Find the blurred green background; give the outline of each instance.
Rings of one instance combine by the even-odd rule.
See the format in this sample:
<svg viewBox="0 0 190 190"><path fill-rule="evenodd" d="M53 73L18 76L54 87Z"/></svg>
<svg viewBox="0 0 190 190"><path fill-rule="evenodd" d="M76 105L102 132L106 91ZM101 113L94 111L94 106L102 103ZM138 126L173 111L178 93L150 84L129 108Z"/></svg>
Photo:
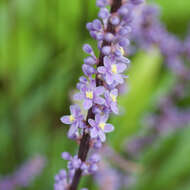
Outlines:
<svg viewBox="0 0 190 190"><path fill-rule="evenodd" d="M69 113L70 98L78 78L82 74L81 70L81 66L83 62L84 55L81 48L83 43L87 42L91 44L95 47L95 42L90 38L85 26L86 22L96 18L98 9L95 6L95 0L71 0L67 1L63 0L1 0L0 3L0 175L6 175L12 172L21 164L26 160L37 153L41 154L46 156L48 161L45 169L41 175L37 178L31 186L24 189L53 189L54 177L58 170L66 166L60 155L64 151L76 152L77 148L76 144L70 140L68 140L66 135L68 127L61 124L59 118L63 115ZM143 116L147 112L151 112L152 105L156 104L158 96L166 94L172 84L174 77L167 69L163 69L162 59L159 54L138 53L132 60L131 75L131 84L133 91L129 94L124 95L121 100L123 107L127 110L125 115L112 119L116 127L115 133L109 136L110 143L118 152L121 151L121 145L126 137L136 133L140 127L140 122ZM185 145L190 144L190 132L188 130L160 140L160 145L157 150L151 150L144 160L140 160L149 169L144 176L143 181L144 187L140 181L141 186L136 189L143 190L147 189L154 190L181 190L190 189L190 159L186 159L190 156L190 147ZM158 0L149 2L155 2L161 5L162 15L162 19L169 31L176 34L181 38L185 37L190 19L190 0L184 0L176 1L170 0ZM91 189L95 189L90 179L87 186Z"/></svg>

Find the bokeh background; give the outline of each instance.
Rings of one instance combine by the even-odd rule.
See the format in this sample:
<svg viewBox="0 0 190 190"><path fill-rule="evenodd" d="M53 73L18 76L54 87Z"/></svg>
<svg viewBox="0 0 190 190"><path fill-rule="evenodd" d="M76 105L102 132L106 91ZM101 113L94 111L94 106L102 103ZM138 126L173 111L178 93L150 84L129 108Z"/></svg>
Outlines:
<svg viewBox="0 0 190 190"><path fill-rule="evenodd" d="M27 187L22 189L32 190L43 189L49 190L53 189L54 175L62 168L66 167L66 163L61 158L61 152L68 151L75 153L77 149L77 145L66 137L68 127L60 123L60 116L69 113L69 107L78 77L82 75L81 65L85 56L81 48L84 43L88 42L95 47L95 43L90 37L85 26L86 22L96 18L98 8L95 8L95 0L71 0L67 1L61 0L0 0L0 7L0 177L10 175L23 163L37 154L46 157L46 166L37 178ZM158 100L169 92L171 86L175 84L175 77L163 64L160 54L150 54L141 52L132 57L132 63L130 71L131 75L130 85L133 90L128 94L122 95L121 101L122 107L127 111L121 116L112 118L116 129L114 133L108 137L108 142L120 155L124 154L122 147L125 141L144 127L142 121L146 114L155 111ZM190 190L190 132L187 128L158 139L157 146L150 147L142 155L133 161L141 164L149 169L144 174L145 179L137 189L142 190ZM187 32L190 21L190 0L175 1L171 0L156 0L151 2L155 2L161 6L162 14L162 20L169 31L183 39ZM86 177L82 182L91 189L98 189L98 185L94 183L91 177ZM187 107L190 102L189 97L183 102Z"/></svg>

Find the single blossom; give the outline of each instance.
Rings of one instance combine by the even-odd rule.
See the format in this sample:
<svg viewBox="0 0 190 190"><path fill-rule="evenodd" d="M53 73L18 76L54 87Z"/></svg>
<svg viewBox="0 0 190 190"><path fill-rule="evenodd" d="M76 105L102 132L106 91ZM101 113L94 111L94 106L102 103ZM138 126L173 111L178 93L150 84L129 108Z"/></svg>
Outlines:
<svg viewBox="0 0 190 190"><path fill-rule="evenodd" d="M98 71L99 73L104 75L105 77L105 79L109 86L110 85L114 82L114 81L118 83L118 84L122 84L124 81L124 76L120 73L123 73L127 67L126 64L122 63L117 63L114 59L110 58L107 56L105 57L104 58L104 66L102 66L98 67Z"/></svg>
<svg viewBox="0 0 190 190"><path fill-rule="evenodd" d="M77 105L71 105L70 108L71 115L68 115L61 117L61 121L62 123L71 125L70 130L69 128L68 136L70 137L72 136L77 132L78 128L83 128L83 122L84 118L82 114L81 113L80 107Z"/></svg>
<svg viewBox="0 0 190 190"><path fill-rule="evenodd" d="M85 109L87 110L91 108L93 104L97 104L101 105L105 103L105 100L101 97L99 96L102 95L104 93L105 89L103 86L96 87L95 81L92 81L92 82L88 84L90 85L84 86L82 85L79 93L78 93L74 95L74 99L79 100L83 100L83 104L84 108Z"/></svg>
<svg viewBox="0 0 190 190"><path fill-rule="evenodd" d="M106 106L110 108L110 110L116 114L118 114L119 110L118 109L117 102L118 90L116 89L112 89L114 90L109 91L111 92L107 91L105 93Z"/></svg>
<svg viewBox="0 0 190 190"><path fill-rule="evenodd" d="M90 119L88 121L91 126L90 130L90 134L91 138L96 138L98 137L103 143L106 139L105 133L108 133L113 131L114 129L113 125L105 122L108 120L108 115L102 115L104 116L98 115L97 116L96 114L95 119L96 120Z"/></svg>

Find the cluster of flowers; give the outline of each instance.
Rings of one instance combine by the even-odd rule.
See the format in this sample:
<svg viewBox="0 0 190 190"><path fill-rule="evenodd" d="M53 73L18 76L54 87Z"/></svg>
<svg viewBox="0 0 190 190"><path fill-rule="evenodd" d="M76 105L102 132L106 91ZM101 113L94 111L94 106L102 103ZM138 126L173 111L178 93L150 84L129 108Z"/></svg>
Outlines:
<svg viewBox="0 0 190 190"><path fill-rule="evenodd" d="M11 175L4 177L0 177L0 189L3 190L14 190L18 188L21 188L28 187L34 180L42 171L45 165L46 160L45 159L44 157L37 155L39 156L36 156L25 163L17 170Z"/></svg>
<svg viewBox="0 0 190 190"><path fill-rule="evenodd" d="M135 175L134 177L130 174L140 170L141 169L140 165L137 164L131 161L127 160L121 155L116 152L110 147L106 145L99 151L102 156L100 164L100 168L96 174L94 176L95 180L99 186L99 190L110 190L129 189L136 181Z"/></svg>
<svg viewBox="0 0 190 190"><path fill-rule="evenodd" d="M183 77L188 77L189 75L189 71L187 71L186 67L185 67L183 58L182 58L185 54L187 57L190 53L190 47L189 49L190 43L189 36L185 42L185 43L178 38L177 36L173 35L167 31L164 24L162 24L159 17L160 17L160 11L158 6L154 5L155 4L151 5L143 4L145 5L141 6L140 15L141 16L137 15L136 18L133 23L133 32L130 39L136 43L138 48L149 49L153 46L157 46L164 57L165 63L176 75Z"/></svg>
<svg viewBox="0 0 190 190"><path fill-rule="evenodd" d="M97 58L92 48L89 44L84 44L83 49L89 56L84 59L84 63L82 67L85 76L80 77L77 87L80 92L74 95L74 99L83 102L83 107L87 112L86 120L78 105L71 105L70 110L71 114L67 116L63 116L61 119L62 123L70 125L68 133L68 137L75 140L81 140L85 134L89 134L91 147L96 148L100 148L102 144L106 139L106 133L112 132L114 129L114 125L107 123L110 113L118 114L119 112L117 102L118 90L119 86L123 84L126 77L123 73L127 68L130 61L124 56L129 45L128 35L131 31L130 24L132 20L132 11L134 7L142 2L142 0L133 0L127 1L115 0L111 1L105 0L97 0L96 5L101 8L98 14L99 19L96 19L86 25L92 38L97 40L98 48L100 52L99 58ZM55 178L54 190L60 190L69 189L73 181L76 171L80 169L83 174L91 173L97 170L97 163L99 160L97 155L94 155L86 161L80 159L79 155L72 157L69 153L65 152L61 155L63 159L68 160L68 174L65 170L61 170L59 174ZM111 11L106 7L110 5L111 7Z"/></svg>
<svg viewBox="0 0 190 190"><path fill-rule="evenodd" d="M84 162L83 162L79 159L77 155L76 154L73 158L68 152L64 152L63 151L62 156L63 159L68 161L68 171L69 169L68 175L66 171L67 170L60 170L59 175L58 173L55 177L56 184L55 185L55 189L62 190L68 188L68 183L71 183L73 178L73 176L75 172L75 170L81 168L81 171L82 169L84 175L91 174L98 170L97 165L98 161L99 163L100 157L98 154L94 154L90 157L88 161ZM86 190L86 188L82 188L81 190Z"/></svg>
<svg viewBox="0 0 190 190"><path fill-rule="evenodd" d="M180 108L175 104L186 96L188 84L190 79L190 70L189 65L185 64L185 60L190 60L189 53L190 55L190 40L189 35L183 42L178 38L167 31L164 25L160 22L159 15L159 10L157 6L147 5L141 6L141 16L136 17L136 19L133 24L133 32L131 36L131 40L135 42L137 46L144 49L148 49L153 46L157 46L161 53L164 58L165 63L171 71L176 77L176 83L171 91L166 96L162 98L157 106L157 110L159 111L159 114L152 114L146 118L146 122L150 129L153 133L152 135L137 137L133 139L128 144L127 151L134 155L140 152L145 147L156 139L157 136L161 135L166 134L170 131L186 126L190 121L190 110L188 109Z"/></svg>
<svg viewBox="0 0 190 190"><path fill-rule="evenodd" d="M189 76L190 70L189 66L185 64L185 60L190 61L190 37L188 36L183 42L175 36L169 33L164 26L160 21L159 16L159 9L155 4L154 6L145 4L138 8L137 15L133 21L131 26L133 31L130 36L130 41L136 45L136 49L143 49L148 50L154 46L158 47L164 59L165 63L170 70L176 75L176 83L169 93L164 97L162 99L157 106L158 113L152 114L143 120L148 126L147 131L148 135L143 135L132 137L132 139L127 142L126 148L128 155L132 156L133 158L137 159L138 155L146 148L151 145L161 135L165 135L169 132L181 128L190 124L190 109L180 108L175 103L186 97L189 83L190 79ZM125 181L131 180L127 185L133 185L136 177L130 172L121 173L121 171L116 168L110 167L107 161L105 167L105 163L101 163L103 169L98 171L96 174L96 179L99 185L100 189L110 189L105 186L105 180L109 181L109 176L106 172L111 172L112 181L117 181L116 184L122 184L120 180L121 178L126 177ZM129 46L128 52L129 54L134 52L134 47ZM107 155L108 153L103 152L102 156L103 155ZM118 186L113 189L120 189ZM106 157L103 156L102 160Z"/></svg>

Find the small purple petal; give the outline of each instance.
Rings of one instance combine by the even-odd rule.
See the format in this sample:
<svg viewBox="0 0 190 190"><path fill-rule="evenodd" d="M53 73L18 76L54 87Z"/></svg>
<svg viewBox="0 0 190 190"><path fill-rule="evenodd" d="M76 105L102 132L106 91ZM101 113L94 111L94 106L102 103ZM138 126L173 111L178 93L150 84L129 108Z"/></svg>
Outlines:
<svg viewBox="0 0 190 190"><path fill-rule="evenodd" d="M81 93L76 93L76 95L75 93L73 97L74 99L75 100L79 100L83 99L83 94Z"/></svg>
<svg viewBox="0 0 190 190"><path fill-rule="evenodd" d="M91 54L93 52L92 47L88 44L84 44L83 49L83 51L87 53L87 54Z"/></svg>
<svg viewBox="0 0 190 190"><path fill-rule="evenodd" d="M91 108L92 106L92 100L88 99L85 99L83 103L84 109L87 110Z"/></svg>
<svg viewBox="0 0 190 190"><path fill-rule="evenodd" d="M81 165L81 160L77 158L74 158L72 162L73 168L78 169Z"/></svg>
<svg viewBox="0 0 190 190"><path fill-rule="evenodd" d="M97 6L100 7L104 7L108 5L108 1L106 0L97 0L96 3Z"/></svg>
<svg viewBox="0 0 190 190"><path fill-rule="evenodd" d="M63 152L61 156L64 160L70 160L71 159L71 155L67 152Z"/></svg>
<svg viewBox="0 0 190 190"><path fill-rule="evenodd" d="M95 162L99 162L100 160L100 155L98 154L94 154L90 157L90 161Z"/></svg>
<svg viewBox="0 0 190 190"><path fill-rule="evenodd" d="M61 122L65 124L72 124L72 122L70 120L70 116L65 116L61 117Z"/></svg>
<svg viewBox="0 0 190 190"><path fill-rule="evenodd" d="M115 78L114 78L117 82L121 84L124 83L124 80L120 74L115 75Z"/></svg>
<svg viewBox="0 0 190 190"><path fill-rule="evenodd" d="M111 106L111 110L116 114L120 113L119 112L119 110L116 104L117 103L112 103Z"/></svg>
<svg viewBox="0 0 190 190"><path fill-rule="evenodd" d="M93 65L96 64L96 60L91 56L89 56L85 58L84 61L85 64Z"/></svg>
<svg viewBox="0 0 190 190"><path fill-rule="evenodd" d="M119 73L123 73L121 72L125 71L126 67L127 68L126 64L122 63L118 63L120 64L117 64L117 69Z"/></svg>
<svg viewBox="0 0 190 190"><path fill-rule="evenodd" d="M104 59L104 63L105 67L109 67L111 62L110 58L107 56L105 56Z"/></svg>
<svg viewBox="0 0 190 190"><path fill-rule="evenodd" d="M118 95L118 89L113 89L113 91L112 89L110 93L117 97Z"/></svg>
<svg viewBox="0 0 190 190"><path fill-rule="evenodd" d="M113 82L113 78L110 74L106 74L106 81L110 86Z"/></svg>
<svg viewBox="0 0 190 190"><path fill-rule="evenodd" d="M95 127L96 125L95 121L93 119L89 119L88 122L92 127Z"/></svg>
<svg viewBox="0 0 190 190"><path fill-rule="evenodd" d="M106 72L106 68L103 66L99 66L97 69L99 73L104 74Z"/></svg>
<svg viewBox="0 0 190 190"><path fill-rule="evenodd" d="M92 24L91 22L90 22L86 24L86 27L89 31L93 29Z"/></svg>
<svg viewBox="0 0 190 190"><path fill-rule="evenodd" d="M144 0L130 0L132 4L136 5L140 4L144 2Z"/></svg>
<svg viewBox="0 0 190 190"><path fill-rule="evenodd" d="M85 64L82 65L82 69L84 73L84 74L88 76L94 74L95 72L95 70L92 66Z"/></svg>
<svg viewBox="0 0 190 190"><path fill-rule="evenodd" d="M126 47L130 44L130 41L127 39L123 39L121 40L120 40L119 44L120 46L125 48Z"/></svg>
<svg viewBox="0 0 190 190"><path fill-rule="evenodd" d="M91 128L93 129L90 129L90 134L91 138L96 138L97 136L97 130L95 128Z"/></svg>
<svg viewBox="0 0 190 190"><path fill-rule="evenodd" d="M94 100L95 103L101 105L105 103L105 100L101 97L95 97Z"/></svg>
<svg viewBox="0 0 190 190"><path fill-rule="evenodd" d="M104 93L105 92L105 88L102 86L98 86L100 87L96 87L95 92L96 95L100 95Z"/></svg>
<svg viewBox="0 0 190 190"><path fill-rule="evenodd" d="M114 129L113 125L109 124L106 124L104 128L104 132L107 133L112 132Z"/></svg>
<svg viewBox="0 0 190 190"><path fill-rule="evenodd" d="M101 118L100 114L96 114L95 117L95 119L96 123L100 123L101 119Z"/></svg>
<svg viewBox="0 0 190 190"><path fill-rule="evenodd" d="M122 6L118 11L118 13L122 16L123 16L127 15L128 11L127 7L126 6Z"/></svg>
<svg viewBox="0 0 190 190"><path fill-rule="evenodd" d="M68 136L69 138L73 136L74 134L75 136L75 132L76 133L78 128L77 125L71 125L68 132Z"/></svg>
<svg viewBox="0 0 190 190"><path fill-rule="evenodd" d="M111 51L111 47L109 46L104 46L102 49L102 53L105 55L109 55Z"/></svg>
<svg viewBox="0 0 190 190"><path fill-rule="evenodd" d="M107 119L108 121L109 115L107 114L103 115L101 118L101 122L102 122L106 123Z"/></svg>
<svg viewBox="0 0 190 190"><path fill-rule="evenodd" d="M98 14L99 18L103 19L107 19L108 18L110 14L108 9L106 8L101 8Z"/></svg>
<svg viewBox="0 0 190 190"><path fill-rule="evenodd" d="M71 105L70 108L71 114L75 116L79 114L80 112L80 107L77 105Z"/></svg>
<svg viewBox="0 0 190 190"><path fill-rule="evenodd" d="M102 24L100 20L96 19L92 22L93 29L98 31L102 29Z"/></svg>
<svg viewBox="0 0 190 190"><path fill-rule="evenodd" d="M105 142L106 138L104 132L101 130L99 130L98 135L99 136L101 141L104 142Z"/></svg>
<svg viewBox="0 0 190 190"><path fill-rule="evenodd" d="M89 169L90 172L93 173L97 171L98 169L98 168L97 164L92 164Z"/></svg>
<svg viewBox="0 0 190 190"><path fill-rule="evenodd" d="M110 20L111 24L116 25L118 25L120 22L120 20L118 16L112 16Z"/></svg>
<svg viewBox="0 0 190 190"><path fill-rule="evenodd" d="M106 33L104 37L105 40L109 42L112 42L114 38L114 35L111 33Z"/></svg>

